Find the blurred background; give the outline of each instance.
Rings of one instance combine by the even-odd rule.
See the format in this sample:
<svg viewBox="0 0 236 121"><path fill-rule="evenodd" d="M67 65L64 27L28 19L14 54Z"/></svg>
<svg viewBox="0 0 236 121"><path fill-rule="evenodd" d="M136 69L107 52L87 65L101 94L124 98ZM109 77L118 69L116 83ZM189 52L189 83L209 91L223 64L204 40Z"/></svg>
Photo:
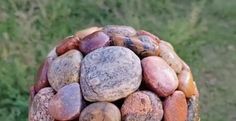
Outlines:
<svg viewBox="0 0 236 121"><path fill-rule="evenodd" d="M236 25L236 0L162 0L88 0L0 0L0 121L23 121L27 120L28 106L28 88L33 84L36 71L40 64L46 56L49 51L61 40L65 37L73 34L77 31L92 26L101 26L109 24L119 24L130 25L137 29L143 29L152 32L161 38L173 44L179 56L185 60L191 67L200 92L201 108L201 115L202 121L236 121Z"/></svg>

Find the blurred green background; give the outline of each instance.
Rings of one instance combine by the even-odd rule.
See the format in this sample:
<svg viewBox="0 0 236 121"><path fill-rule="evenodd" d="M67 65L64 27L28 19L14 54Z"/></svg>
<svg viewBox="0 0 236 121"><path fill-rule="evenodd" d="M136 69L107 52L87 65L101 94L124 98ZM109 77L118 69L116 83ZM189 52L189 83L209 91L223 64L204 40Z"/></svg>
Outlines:
<svg viewBox="0 0 236 121"><path fill-rule="evenodd" d="M201 104L201 115L202 121L236 121L236 25L236 0L145 0L56 0L0 0L0 121L23 121L27 120L28 104L28 91L29 87L34 81L34 76L40 64L49 51L63 38L74 33L78 30L91 26L101 26L109 24L123 24L132 26L137 29L143 29L151 32L157 35L162 39L168 41L173 44L177 52L191 67L200 92Z"/></svg>

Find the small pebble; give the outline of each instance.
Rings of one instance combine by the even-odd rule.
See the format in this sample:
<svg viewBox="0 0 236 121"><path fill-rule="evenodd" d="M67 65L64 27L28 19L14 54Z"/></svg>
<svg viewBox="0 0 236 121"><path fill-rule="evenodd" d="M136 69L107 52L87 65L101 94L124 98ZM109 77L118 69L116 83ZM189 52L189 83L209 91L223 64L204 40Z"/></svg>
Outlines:
<svg viewBox="0 0 236 121"><path fill-rule="evenodd" d="M83 39L87 36L95 32L102 30L102 28L100 27L89 27L91 28L87 28L79 31L75 33L75 37L79 40L82 40Z"/></svg>
<svg viewBox="0 0 236 121"><path fill-rule="evenodd" d="M181 91L175 91L174 93L166 98L163 103L164 113L164 121L186 121L187 119L187 110L188 110L186 99L184 93Z"/></svg>
<svg viewBox="0 0 236 121"><path fill-rule="evenodd" d="M71 50L56 58L51 64L48 71L48 80L52 88L56 90L56 91L63 87L64 86L71 83L75 82L79 82L79 81L80 63L82 59L82 55L79 51L75 50Z"/></svg>
<svg viewBox="0 0 236 121"><path fill-rule="evenodd" d="M106 102L96 102L98 103L93 103L86 107L81 113L80 118L79 116L79 121L121 121L121 116L120 111L114 104Z"/></svg>
<svg viewBox="0 0 236 121"><path fill-rule="evenodd" d="M58 90L57 94L50 100L49 107L49 112L55 119L60 120L70 120L74 119L78 117L82 108L83 101L82 100L82 96L79 84L77 83L72 83L70 84L65 86Z"/></svg>
<svg viewBox="0 0 236 121"><path fill-rule="evenodd" d="M163 109L161 100L153 93L149 91L139 91L130 95L125 99L124 103L121 108L122 118L123 121L161 121L161 120L163 116Z"/></svg>
<svg viewBox="0 0 236 121"><path fill-rule="evenodd" d="M108 25L103 28L103 32L104 32L109 36L117 35L126 36L132 36L136 35L136 30L133 28L129 26L119 25Z"/></svg>

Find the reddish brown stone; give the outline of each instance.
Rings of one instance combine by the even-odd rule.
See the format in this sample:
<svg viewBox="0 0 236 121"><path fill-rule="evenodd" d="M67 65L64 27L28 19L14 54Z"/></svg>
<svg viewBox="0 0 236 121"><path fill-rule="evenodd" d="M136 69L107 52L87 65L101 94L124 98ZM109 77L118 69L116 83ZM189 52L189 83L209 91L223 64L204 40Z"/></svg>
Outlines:
<svg viewBox="0 0 236 121"><path fill-rule="evenodd" d="M132 36L136 35L136 30L133 28L129 26L117 25L108 25L103 28L103 32L104 32L109 36L117 35L126 36Z"/></svg>
<svg viewBox="0 0 236 121"><path fill-rule="evenodd" d="M87 28L79 31L75 33L75 37L79 40L81 40L85 37L97 31L99 31L103 29L100 27L89 27L91 28Z"/></svg>
<svg viewBox="0 0 236 121"><path fill-rule="evenodd" d="M121 116L120 111L114 104L106 102L96 102L98 103L93 103L86 107L81 113L80 118L79 116L79 121L121 121Z"/></svg>
<svg viewBox="0 0 236 121"><path fill-rule="evenodd" d="M164 101L163 105L164 109L164 121L186 121L187 119L187 104L185 96L183 92L181 91L175 91L172 95L168 96Z"/></svg>
<svg viewBox="0 0 236 121"><path fill-rule="evenodd" d="M79 48L78 41L80 41L73 36L70 36L66 38L56 47L56 52L58 56L59 56L65 53L70 50L74 49L78 49Z"/></svg>
<svg viewBox="0 0 236 121"><path fill-rule="evenodd" d="M87 54L92 51L99 48L107 46L109 46L110 43L109 38L104 32L98 31L99 32L95 32L87 36L80 41L79 42L79 49L82 53Z"/></svg>
<svg viewBox="0 0 236 121"><path fill-rule="evenodd" d="M160 43L160 39L156 36L153 34L144 30L141 30L137 31L137 33L138 36L146 35L152 38L152 40L156 40L154 42Z"/></svg>
<svg viewBox="0 0 236 121"><path fill-rule="evenodd" d="M183 66L182 61L179 57L175 52L171 46L165 43L161 42L159 44L160 58L161 56L176 73L180 73L182 69Z"/></svg>
<svg viewBox="0 0 236 121"><path fill-rule="evenodd" d="M121 108L122 118L123 121L161 121L161 120L163 116L163 109L161 100L153 93L149 91L139 91L132 94L125 99L124 103Z"/></svg>
<svg viewBox="0 0 236 121"><path fill-rule="evenodd" d="M48 58L47 57L41 65L39 69L35 78L36 82L34 86L35 91L36 93L41 89L45 87L49 87L50 86L48 81L47 74L49 66L52 62L53 60L53 58L49 57Z"/></svg>
<svg viewBox="0 0 236 121"><path fill-rule="evenodd" d="M49 114L48 107L49 102L53 96L54 94L54 92L52 88L48 87L42 89L34 96L33 101L30 108L29 113L29 121L54 121L53 117Z"/></svg>
<svg viewBox="0 0 236 121"><path fill-rule="evenodd" d="M174 71L162 58L154 56L150 56L143 59L142 60L143 78L144 81L147 85L152 90L159 96L164 97L168 96L174 92L177 87L179 82L176 74Z"/></svg>
<svg viewBox="0 0 236 121"><path fill-rule="evenodd" d="M130 49L134 52L140 57L154 56L158 56L159 54L159 47L157 43L150 37L146 35L144 35L136 37L131 37L116 35L115 35L110 39L112 40L112 44L116 46L121 46L126 47Z"/></svg>
<svg viewBox="0 0 236 121"><path fill-rule="evenodd" d="M137 90L140 85L142 78L142 73L140 60L137 55L127 48L115 46L107 47L98 49L86 55L81 64L80 82L82 91L84 96L85 100L92 102L99 101L108 101L108 102L117 100L125 97Z"/></svg>
<svg viewBox="0 0 236 121"><path fill-rule="evenodd" d="M60 120L70 120L74 119L79 116L82 106L82 97L79 84L77 83L73 83L68 85L67 85L60 89L55 96L51 99L48 108L49 106L49 112L55 119Z"/></svg>
<svg viewBox="0 0 236 121"><path fill-rule="evenodd" d="M58 90L62 87L68 84L75 82L79 82L80 64L80 63L82 59L82 54L77 50L71 50L58 57L51 63L47 73L49 84L50 82L51 87L57 91Z"/></svg>

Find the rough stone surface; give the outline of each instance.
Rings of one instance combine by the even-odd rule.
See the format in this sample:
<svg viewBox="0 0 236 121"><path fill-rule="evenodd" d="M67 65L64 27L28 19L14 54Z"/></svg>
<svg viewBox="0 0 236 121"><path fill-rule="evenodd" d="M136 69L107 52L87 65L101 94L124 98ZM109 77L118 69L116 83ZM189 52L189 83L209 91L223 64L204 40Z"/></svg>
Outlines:
<svg viewBox="0 0 236 121"><path fill-rule="evenodd" d="M83 95L86 100L91 102L96 101L114 101L125 97L136 90L137 90L140 85L142 78L142 71L141 67L140 60L132 51L123 47L119 47L114 46L108 47L98 49L88 54L83 60L81 64L81 71L80 82Z"/></svg>
<svg viewBox="0 0 236 121"><path fill-rule="evenodd" d="M114 104L106 102L96 102L98 103L93 103L88 106L82 111L80 116L79 121L121 121L121 116L120 111Z"/></svg>
<svg viewBox="0 0 236 121"><path fill-rule="evenodd" d="M78 82L79 81L80 63L82 59L82 55L79 51L75 50L71 50L56 58L52 63L49 68L48 73L48 80L52 88L53 87L56 91L58 90L62 87L66 85L74 82Z"/></svg>
<svg viewBox="0 0 236 121"><path fill-rule="evenodd" d="M160 58L161 56L171 67L176 73L180 73L182 69L183 65L182 66L182 61L179 57L171 47L171 45L169 45L166 43L164 43L163 41L159 43L160 54Z"/></svg>
<svg viewBox="0 0 236 121"><path fill-rule="evenodd" d="M110 36L117 35L128 36L132 36L136 35L136 30L133 28L129 26L112 25L108 25L104 27L103 30L106 34Z"/></svg>
<svg viewBox="0 0 236 121"><path fill-rule="evenodd" d="M137 37L131 37L116 35L115 35L110 39L112 40L112 44L116 46L121 46L126 47L130 49L134 52L140 57L154 56L158 56L159 55L159 51L157 42L150 37L146 35L139 36Z"/></svg>
<svg viewBox="0 0 236 121"><path fill-rule="evenodd" d="M49 114L48 107L50 99L53 97L54 93L53 89L49 87L47 87L42 89L34 96L33 101L30 108L29 113L29 121L54 121L53 117Z"/></svg>
<svg viewBox="0 0 236 121"><path fill-rule="evenodd" d="M199 98L197 96L193 96L189 98L188 103L188 112L187 121L200 121L200 113Z"/></svg>
<svg viewBox="0 0 236 121"><path fill-rule="evenodd" d="M74 83L67 85L58 90L57 94L50 100L49 107L49 111L50 113L55 119L60 120L71 120L79 116L82 106L83 102L82 100L82 96L79 84L77 83Z"/></svg>
<svg viewBox="0 0 236 121"><path fill-rule="evenodd" d="M163 105L164 111L164 121L186 121L187 119L187 104L185 96L183 92L181 91L175 91L172 95L168 96L164 101Z"/></svg>
<svg viewBox="0 0 236 121"><path fill-rule="evenodd" d="M108 35L107 36L104 32L98 31L99 32L95 32L87 36L80 41L79 42L79 49L82 53L87 54L92 51L99 48L107 46L109 46L110 43Z"/></svg>
<svg viewBox="0 0 236 121"><path fill-rule="evenodd" d="M151 90L155 92L158 96L165 97L173 93L177 87L179 82L176 74L174 71L162 58L154 56L150 56L143 59L142 60L143 75L143 79L144 81Z"/></svg>
<svg viewBox="0 0 236 121"><path fill-rule="evenodd" d="M153 93L149 91L140 91L136 92L127 97L121 109L122 116L122 120L125 121L161 121L161 120L163 116L163 109L161 100Z"/></svg>

